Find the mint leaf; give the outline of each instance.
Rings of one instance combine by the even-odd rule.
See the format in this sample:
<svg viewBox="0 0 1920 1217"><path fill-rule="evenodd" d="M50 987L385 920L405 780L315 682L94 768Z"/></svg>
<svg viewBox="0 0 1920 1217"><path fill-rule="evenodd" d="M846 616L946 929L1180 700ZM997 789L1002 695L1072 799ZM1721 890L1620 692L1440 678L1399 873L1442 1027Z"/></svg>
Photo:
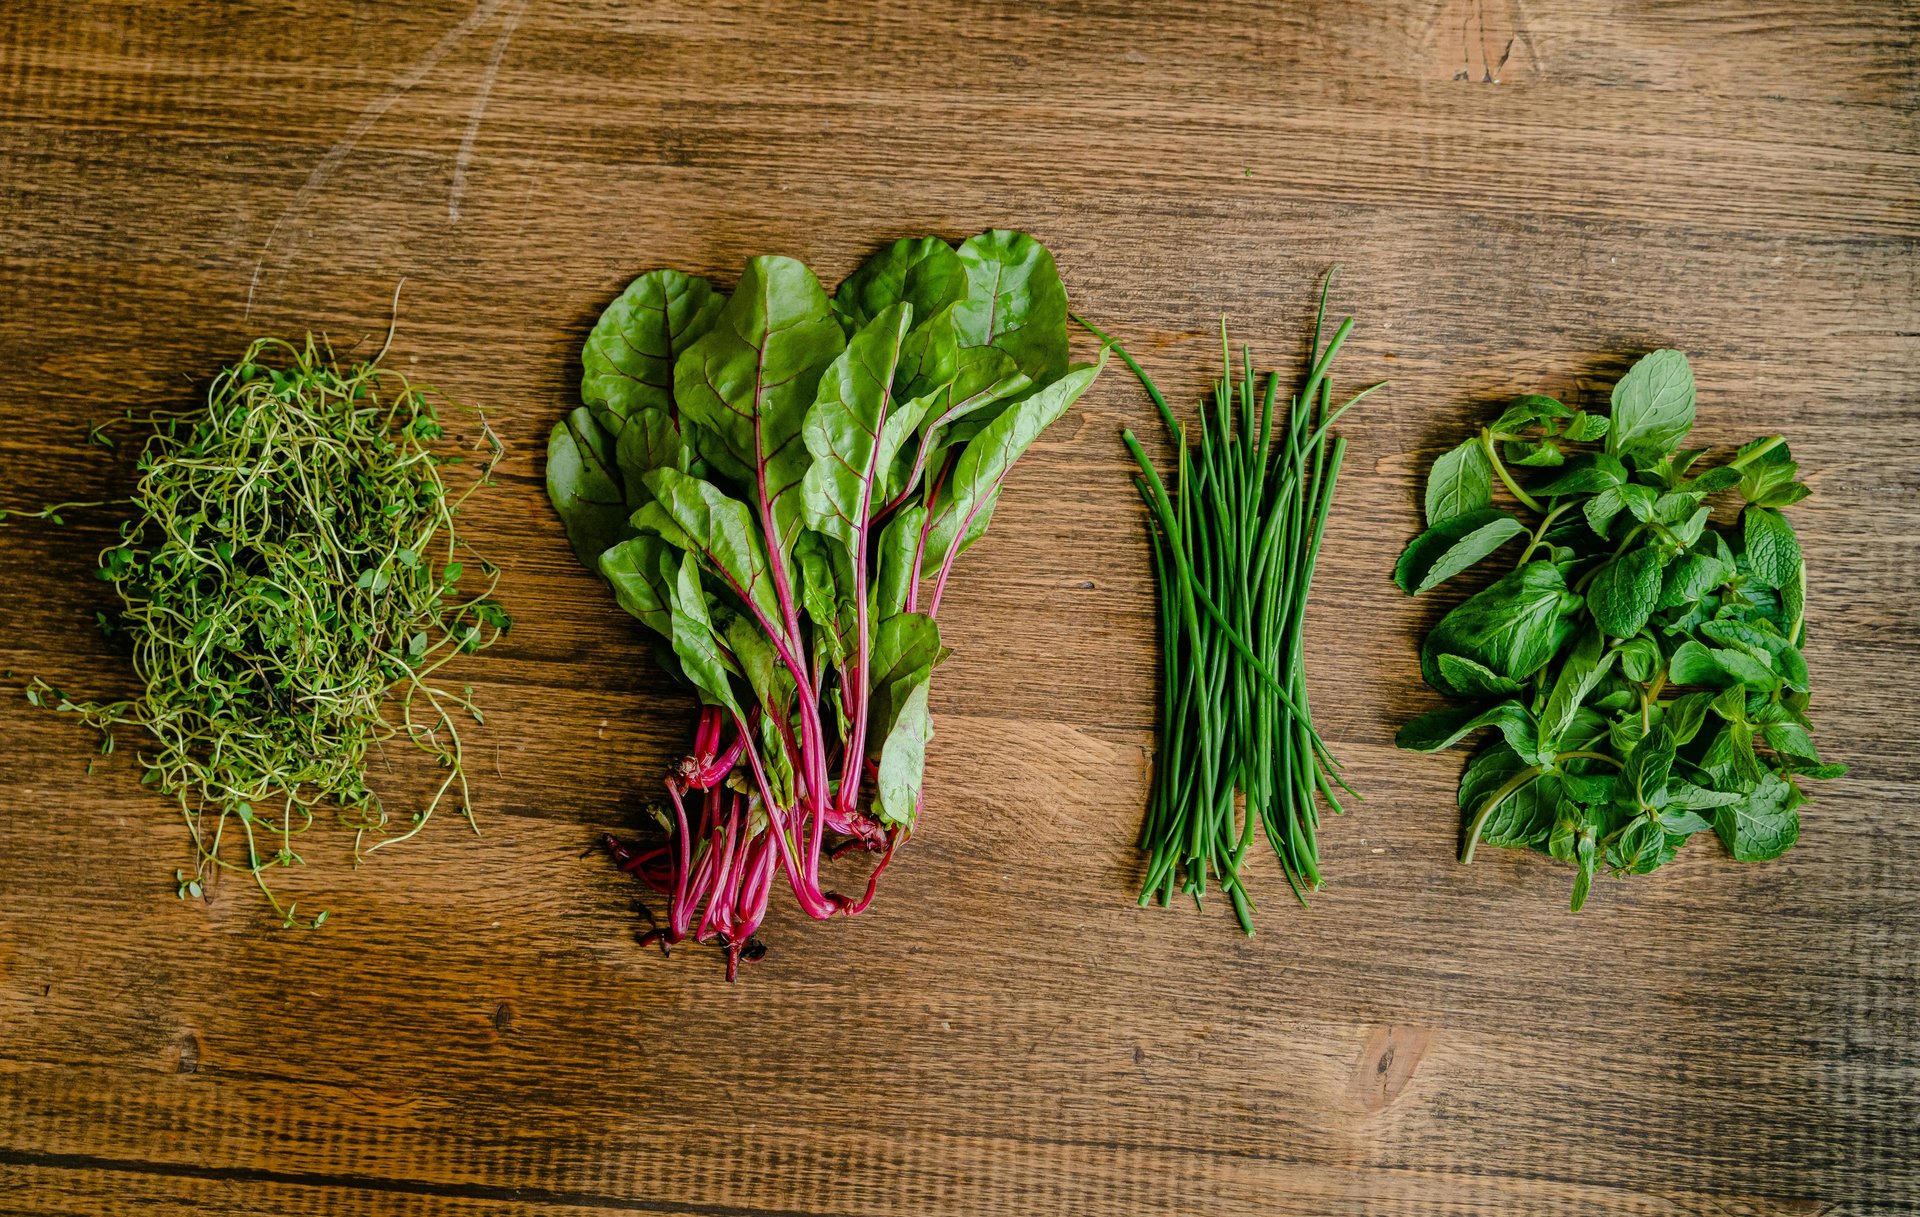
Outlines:
<svg viewBox="0 0 1920 1217"><path fill-rule="evenodd" d="M1465 693L1443 679L1439 661L1443 655L1456 655L1508 680L1524 679L1549 661L1570 638L1581 599L1568 591L1562 571L1550 563L1536 561L1512 572L1449 612L1426 638L1422 648L1422 670L1427 681L1444 692Z"/></svg>
<svg viewBox="0 0 1920 1217"><path fill-rule="evenodd" d="M1656 609L1665 609L1693 603L1730 580L1735 574L1734 568L1711 554L1692 552L1681 556L1666 568Z"/></svg>
<svg viewBox="0 0 1920 1217"><path fill-rule="evenodd" d="M1658 494L1652 487L1637 483L1629 483L1619 488L1618 492L1626 509L1638 522L1649 522L1655 518L1657 508Z"/></svg>
<svg viewBox="0 0 1920 1217"><path fill-rule="evenodd" d="M1424 504L1426 519L1430 528L1451 519L1486 508L1492 501L1493 468L1479 439L1470 439L1435 460L1427 482Z"/></svg>
<svg viewBox="0 0 1920 1217"><path fill-rule="evenodd" d="M1714 695L1706 692L1697 692L1683 695L1666 708L1662 721L1667 725L1678 746L1684 746L1693 740L1704 723Z"/></svg>
<svg viewBox="0 0 1920 1217"><path fill-rule="evenodd" d="M1783 588L1798 581L1803 554L1791 525L1778 510L1750 505L1743 513L1746 556L1755 581L1769 588Z"/></svg>
<svg viewBox="0 0 1920 1217"><path fill-rule="evenodd" d="M1664 831L1675 834L1686 835L1712 829L1712 823L1696 811L1684 805L1675 804L1663 809L1656 819ZM1736 800L1740 796L1727 796Z"/></svg>
<svg viewBox="0 0 1920 1217"><path fill-rule="evenodd" d="M1505 444L1505 457L1510 464L1529 467L1553 467L1563 465L1565 458L1564 453L1552 439Z"/></svg>
<svg viewBox="0 0 1920 1217"><path fill-rule="evenodd" d="M1463 571L1492 553L1507 541L1526 532L1524 526L1510 514L1491 508L1481 509L1444 520L1410 543L1397 564L1394 576L1396 583L1408 594L1422 593Z"/></svg>
<svg viewBox="0 0 1920 1217"><path fill-rule="evenodd" d="M1609 561L1592 580L1586 595L1586 602L1596 621L1607 634L1614 637L1632 637L1645 626L1659 599L1664 555L1653 546L1643 546Z"/></svg>
<svg viewBox="0 0 1920 1217"><path fill-rule="evenodd" d="M1736 860L1746 862L1766 860L1780 856L1797 841L1800 828L1797 808L1803 800L1796 787L1769 772L1752 791L1738 802L1714 808L1714 828L1727 850Z"/></svg>
<svg viewBox="0 0 1920 1217"><path fill-rule="evenodd" d="M1649 810L1657 808L1665 801L1669 775L1676 757L1676 745L1671 732L1664 724L1655 727L1635 744L1626 758L1620 780L1627 794L1638 808Z"/></svg>
<svg viewBox="0 0 1920 1217"><path fill-rule="evenodd" d="M1598 629L1590 629L1583 634L1562 666L1539 718L1538 740L1541 753L1558 752L1560 738L1570 725L1583 700L1612 666L1616 654L1605 649L1604 639Z"/></svg>
<svg viewBox="0 0 1920 1217"><path fill-rule="evenodd" d="M1728 647L1738 648L1763 661L1770 670L1777 672L1788 687L1797 691L1806 691L1809 681L1809 674L1803 657L1797 649L1762 619L1764 627L1744 622L1727 619L1704 622L1699 628L1699 634Z"/></svg>
<svg viewBox="0 0 1920 1217"><path fill-rule="evenodd" d="M1567 461L1559 475L1544 485L1531 491L1537 498L1544 498L1586 493L1598 493L1623 484L1627 481L1628 471L1618 459L1606 453L1583 453Z"/></svg>
<svg viewBox="0 0 1920 1217"><path fill-rule="evenodd" d="M1561 779L1550 772L1518 787L1497 804L1482 827L1480 842L1499 847L1537 847L1545 844L1561 800ZM1475 755L1463 773L1458 792L1458 803L1464 824L1469 823L1491 797L1528 765L1509 746L1499 743Z"/></svg>
<svg viewBox="0 0 1920 1217"><path fill-rule="evenodd" d="M1634 364L1612 390L1611 427L1607 437L1606 451L1616 455L1661 457L1690 431L1695 417L1695 381L1685 355L1676 350L1655 350Z"/></svg>
<svg viewBox="0 0 1920 1217"><path fill-rule="evenodd" d="M1468 697L1490 697L1505 696L1519 692L1525 687L1523 682L1502 676L1483 665L1459 655L1443 654L1438 657L1436 665L1442 681L1436 687Z"/></svg>
<svg viewBox="0 0 1920 1217"><path fill-rule="evenodd" d="M1484 710L1474 706L1449 706L1421 715L1403 726L1396 736L1396 745L1405 750L1427 753L1439 751L1451 746L1473 732L1489 726L1497 727L1518 756L1532 765L1543 761L1535 742L1537 731L1533 716L1516 701L1508 701Z"/></svg>
<svg viewBox="0 0 1920 1217"><path fill-rule="evenodd" d="M1592 531L1603 540L1607 538L1611 523L1625 507L1625 500L1617 486L1601 491L1582 505L1582 511Z"/></svg>
<svg viewBox="0 0 1920 1217"><path fill-rule="evenodd" d="M1608 433L1610 422L1607 416L1578 411L1567 424L1561 435L1568 441L1587 442L1601 439Z"/></svg>
<svg viewBox="0 0 1920 1217"><path fill-rule="evenodd" d="M1543 420L1571 417L1574 412L1552 397L1535 394L1517 396L1511 404L1499 417L1491 429L1496 435L1514 435Z"/></svg>

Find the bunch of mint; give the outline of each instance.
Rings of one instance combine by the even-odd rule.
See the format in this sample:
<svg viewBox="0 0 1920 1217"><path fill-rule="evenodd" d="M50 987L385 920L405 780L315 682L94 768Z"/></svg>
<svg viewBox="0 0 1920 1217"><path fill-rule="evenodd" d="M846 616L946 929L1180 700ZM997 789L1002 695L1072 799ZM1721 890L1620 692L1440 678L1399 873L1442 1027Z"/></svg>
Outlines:
<svg viewBox="0 0 1920 1217"><path fill-rule="evenodd" d="M1581 909L1596 873L1645 874L1670 861L1693 833L1712 831L1737 861L1760 861L1782 855L1798 838L1803 779L1836 778L1845 767L1821 761L1810 736L1808 671L1804 659L1806 580L1801 547L1782 510L1809 493L1781 436L1754 440L1725 462L1699 469L1705 449L1681 448L1695 418L1695 380L1683 353L1659 349L1637 362L1613 389L1609 415L1576 410L1544 395L1519 397L1494 423L1434 462L1425 494L1427 530L1407 545L1394 579L1409 594L1422 593L1519 542L1512 569L1444 616L1420 647L1422 676L1452 702L1405 725L1396 742L1411 751L1436 752L1491 726L1499 734L1467 763L1458 792L1465 828L1460 860L1470 862L1477 843L1539 850L1578 868L1570 906ZM1745 502L1734 524L1715 524L1711 505L1736 495ZM1495 507L1496 482L1526 515Z"/></svg>

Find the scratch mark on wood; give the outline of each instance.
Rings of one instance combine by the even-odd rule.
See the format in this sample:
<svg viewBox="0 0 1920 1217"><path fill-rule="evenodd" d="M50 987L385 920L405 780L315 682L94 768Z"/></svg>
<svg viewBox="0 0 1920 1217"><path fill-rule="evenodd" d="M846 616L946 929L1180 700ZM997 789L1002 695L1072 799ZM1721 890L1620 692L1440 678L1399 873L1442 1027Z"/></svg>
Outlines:
<svg viewBox="0 0 1920 1217"><path fill-rule="evenodd" d="M489 20L498 9L500 0L479 0L473 12L455 25L394 81L383 94L363 110L340 140L322 157L273 226L252 271L243 318L249 317L264 265L273 252L281 231L305 209L314 195L365 134L394 104L415 86L472 31ZM276 269L283 269L294 247L290 238Z"/></svg>
<svg viewBox="0 0 1920 1217"><path fill-rule="evenodd" d="M457 154L448 203L448 220L458 220L460 200L465 188L467 171L475 141L504 55L526 7L527 0L520 0L506 18L502 31L496 39L480 82L470 119Z"/></svg>
<svg viewBox="0 0 1920 1217"><path fill-rule="evenodd" d="M1514 59L1516 49L1531 49L1519 0L1449 0L1436 23L1441 63L1454 81L1499 85L1509 78L1509 67L1518 70L1523 64ZM1499 5L1490 17L1488 9L1491 4Z"/></svg>

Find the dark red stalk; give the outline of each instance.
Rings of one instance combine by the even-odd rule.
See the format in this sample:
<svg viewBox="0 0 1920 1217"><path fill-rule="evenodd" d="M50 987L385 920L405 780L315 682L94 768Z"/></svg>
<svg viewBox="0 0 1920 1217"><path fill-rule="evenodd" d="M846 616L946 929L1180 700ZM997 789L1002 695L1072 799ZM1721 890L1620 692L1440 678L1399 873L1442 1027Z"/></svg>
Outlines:
<svg viewBox="0 0 1920 1217"><path fill-rule="evenodd" d="M865 894L856 901L848 905L845 910L848 916L856 915L864 911L870 904L874 898L880 876L888 866L900 841L905 834L903 830L889 830L886 849L870 874Z"/></svg>
<svg viewBox="0 0 1920 1217"><path fill-rule="evenodd" d="M678 864L675 869L674 888L669 904L668 939L675 942L685 938L690 928L691 912L688 906L688 891L692 866L691 855L691 836L685 811L680 783L670 776L667 786L674 809L677 830L675 834L679 851Z"/></svg>
<svg viewBox="0 0 1920 1217"><path fill-rule="evenodd" d="M941 470L929 487L926 497L927 515L922 525L916 547L912 570L908 585L908 596L905 608L909 613L917 611L919 587L922 577L922 569L927 540L934 517L934 507L939 493L952 466L952 461L944 461Z"/></svg>
<svg viewBox="0 0 1920 1217"><path fill-rule="evenodd" d="M763 833L754 839L744 870L744 876L736 909L736 935L743 941L751 939L763 920L767 910L773 880L777 869L775 848L768 833Z"/></svg>
<svg viewBox="0 0 1920 1217"><path fill-rule="evenodd" d="M739 846L745 842L742 821L741 797L735 793L728 801L729 809L725 828L712 852L718 859L703 912L695 935L696 941L705 941L717 934L724 936L731 926L734 874Z"/></svg>

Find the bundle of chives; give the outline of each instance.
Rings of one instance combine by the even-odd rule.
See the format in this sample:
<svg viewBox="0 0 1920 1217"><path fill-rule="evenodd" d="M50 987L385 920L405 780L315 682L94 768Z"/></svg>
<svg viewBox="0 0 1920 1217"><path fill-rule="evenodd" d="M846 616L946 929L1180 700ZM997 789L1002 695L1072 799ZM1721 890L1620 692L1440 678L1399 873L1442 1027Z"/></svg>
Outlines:
<svg viewBox="0 0 1920 1217"><path fill-rule="evenodd" d="M1200 413L1193 445L1151 378L1119 344L1090 325L1132 368L1156 406L1178 456L1171 493L1129 429L1122 437L1142 470L1135 480L1146 506L1157 589L1163 665L1160 737L1154 781L1138 845L1149 858L1139 903L1170 903L1176 889L1201 902L1210 876L1227 895L1243 930L1251 935L1253 906L1240 876L1257 825L1274 849L1297 898L1321 883L1318 861L1319 798L1341 813L1334 785L1354 794L1338 773L1339 764L1312 725L1302 659L1305 609L1346 442L1328 434L1332 424L1378 384L1334 408L1328 371L1354 324L1349 317L1320 348L1327 293L1324 285L1313 331L1311 372L1282 420L1275 414L1279 374L1270 372L1260 393L1247 348L1237 378L1222 318L1223 374Z"/></svg>

